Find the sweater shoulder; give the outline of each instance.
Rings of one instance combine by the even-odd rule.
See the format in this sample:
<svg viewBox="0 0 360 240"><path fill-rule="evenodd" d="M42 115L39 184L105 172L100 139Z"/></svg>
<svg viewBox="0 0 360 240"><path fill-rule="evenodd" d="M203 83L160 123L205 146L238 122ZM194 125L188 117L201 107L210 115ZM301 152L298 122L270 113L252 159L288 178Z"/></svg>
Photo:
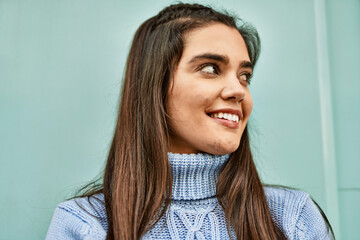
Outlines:
<svg viewBox="0 0 360 240"><path fill-rule="evenodd" d="M88 198L89 197L71 199L58 205L54 212L54 214L47 233L46 239L105 239L107 230L107 221L105 208L102 194L98 194Z"/></svg>
<svg viewBox="0 0 360 240"><path fill-rule="evenodd" d="M269 205L269 207L278 207L283 206L281 207L291 206L292 208L301 207L306 201L310 197L308 193L298 190L282 187L264 187L265 194ZM273 209L276 210L278 209Z"/></svg>
<svg viewBox="0 0 360 240"><path fill-rule="evenodd" d="M331 239L328 228L322 215L308 193L298 190L280 187L266 187L264 188L270 213L274 221L290 239Z"/></svg>

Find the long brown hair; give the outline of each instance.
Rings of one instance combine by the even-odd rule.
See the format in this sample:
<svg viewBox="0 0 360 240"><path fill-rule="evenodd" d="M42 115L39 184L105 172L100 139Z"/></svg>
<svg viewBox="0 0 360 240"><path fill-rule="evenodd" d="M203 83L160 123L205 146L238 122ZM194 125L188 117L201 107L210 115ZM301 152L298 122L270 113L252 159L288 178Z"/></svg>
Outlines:
<svg viewBox="0 0 360 240"><path fill-rule="evenodd" d="M227 14L217 12L210 8L196 4L177 4L165 8L157 15L144 22L137 31L134 37L128 58L122 90L121 99L116 127L108 157L104 175L102 188L96 190L104 194L108 225L107 239L138 239L154 226L165 213L171 201L172 179L167 154L168 139L169 135L166 110L166 98L172 72L180 60L184 46L184 34L192 30L214 23L221 23L232 28L238 29L245 41L251 62L255 66L260 50L260 40L255 29L249 25ZM273 221L268 208L263 188L254 164L250 149L247 128L245 128L239 147L230 157L219 177L217 188L217 196L221 205L224 209L230 234L230 224L238 239L285 239L285 236ZM88 197L96 192L87 192Z"/></svg>

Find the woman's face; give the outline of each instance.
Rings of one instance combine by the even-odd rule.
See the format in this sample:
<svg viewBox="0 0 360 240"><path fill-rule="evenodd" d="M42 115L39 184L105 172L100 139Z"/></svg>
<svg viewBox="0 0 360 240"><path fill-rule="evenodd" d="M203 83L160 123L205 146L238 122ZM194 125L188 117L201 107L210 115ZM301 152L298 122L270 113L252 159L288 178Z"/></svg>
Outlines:
<svg viewBox="0 0 360 240"><path fill-rule="evenodd" d="M170 141L169 151L176 153L195 153L204 152L217 155L227 154L233 152L238 148L242 134L252 110L253 102L248 87L248 82L252 72L252 67L244 40L238 31L225 25L216 23L191 31L185 35L184 50L178 65L173 74L173 78L168 91L167 99L167 110L169 115Z"/></svg>

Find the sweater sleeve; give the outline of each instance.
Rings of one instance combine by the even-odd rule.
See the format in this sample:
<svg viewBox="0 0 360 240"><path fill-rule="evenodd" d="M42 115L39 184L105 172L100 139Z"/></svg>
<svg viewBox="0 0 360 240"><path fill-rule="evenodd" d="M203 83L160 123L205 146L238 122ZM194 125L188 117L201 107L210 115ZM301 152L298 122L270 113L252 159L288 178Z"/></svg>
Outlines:
<svg viewBox="0 0 360 240"><path fill-rule="evenodd" d="M265 187L265 192L267 199L270 213L274 221L290 240L307 240L314 239L325 240L332 239L324 220L319 210L309 195L309 194L302 191L279 187Z"/></svg>
<svg viewBox="0 0 360 240"><path fill-rule="evenodd" d="M305 203L302 208L296 223L295 230L294 238L299 240L308 239L315 239L328 240L332 239L329 232L324 219L319 210L309 196L307 196Z"/></svg>
<svg viewBox="0 0 360 240"><path fill-rule="evenodd" d="M105 239L106 233L103 228L97 220L93 216L89 214L84 210L79 207L74 201L69 201L61 204L56 208L51 222L47 233L46 240L80 240Z"/></svg>

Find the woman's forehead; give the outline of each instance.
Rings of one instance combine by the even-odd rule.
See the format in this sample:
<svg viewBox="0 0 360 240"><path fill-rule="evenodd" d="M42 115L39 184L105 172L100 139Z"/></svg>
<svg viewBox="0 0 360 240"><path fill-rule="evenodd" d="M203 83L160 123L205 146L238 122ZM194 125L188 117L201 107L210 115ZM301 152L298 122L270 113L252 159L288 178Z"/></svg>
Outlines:
<svg viewBox="0 0 360 240"><path fill-rule="evenodd" d="M208 53L222 56L226 56L229 60L244 61L250 61L246 45L244 39L236 28L229 27L223 24L217 23L195 29L187 33L184 37L184 48L183 52L182 57L186 61L191 61L191 59L198 55L206 54Z"/></svg>

